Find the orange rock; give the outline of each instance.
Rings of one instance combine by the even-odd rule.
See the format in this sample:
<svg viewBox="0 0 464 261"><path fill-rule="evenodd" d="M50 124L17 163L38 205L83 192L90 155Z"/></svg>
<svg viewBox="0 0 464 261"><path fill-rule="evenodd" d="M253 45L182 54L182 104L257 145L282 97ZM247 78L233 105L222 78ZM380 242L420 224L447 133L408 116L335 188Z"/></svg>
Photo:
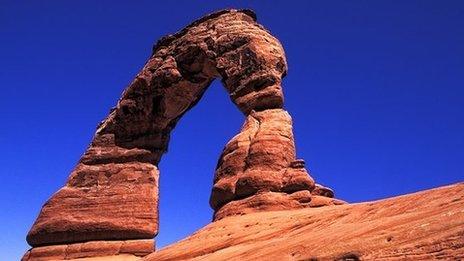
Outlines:
<svg viewBox="0 0 464 261"><path fill-rule="evenodd" d="M252 110L262 110L282 107L283 99L280 82L287 69L284 52L279 42L255 21L256 17L249 11L225 10L213 14L196 21L178 33L161 39L154 47L152 55L143 68L123 93L121 98L105 120L100 123L93 140L65 185L45 204L27 237L28 242L33 246L100 240L146 239L154 237L158 231L158 176L157 165L162 155L167 149L170 133L182 115L196 104L213 79L220 77L234 102L243 113L247 114Z"/></svg>
<svg viewBox="0 0 464 261"><path fill-rule="evenodd" d="M321 196L332 198L334 197L334 191L331 189L326 187L319 184L315 184L315 187L311 194Z"/></svg>
<svg viewBox="0 0 464 261"><path fill-rule="evenodd" d="M81 260L85 257L88 261L91 258L101 258L97 260L107 259L108 260L137 260L144 256L154 252L154 239L149 240L137 240L115 241L92 241L81 243L35 247L30 250L23 256L22 261L35 260L72 260L77 259Z"/></svg>
<svg viewBox="0 0 464 261"><path fill-rule="evenodd" d="M303 160L297 159L290 115L283 108L282 79L288 71L284 51L278 40L256 22L256 16L251 11L224 10L199 19L176 34L162 38L154 47L151 57L122 95L116 106L99 125L92 142L63 187L46 202L27 237L28 243L34 247L24 255L23 260L183 260L350 260L407 259L464 258L464 204L463 184L376 202L349 205L335 198L332 190L316 184L307 171ZM143 258L155 249L153 237L158 233L158 163L168 146L170 134L180 118L199 101L206 89L215 78L221 79L233 102L247 117L240 133L225 146L216 169L210 203L215 211L214 222L188 238Z"/></svg>
<svg viewBox="0 0 464 261"><path fill-rule="evenodd" d="M269 109L262 111L250 113L240 133L233 138L225 147L219 160L215 175L213 188L210 199L210 205L218 213L215 218L222 218L226 215L234 215L238 213L250 212L256 207L255 211L274 209L289 209L310 206L306 204L298 204L291 196L282 194L264 194L268 195L274 195L272 200L262 195L254 197L257 193L270 192L276 192L293 193L299 191L308 191L308 196L315 187L314 181L309 175L305 168L303 159L297 160L292 129L292 121L290 116L284 109ZM235 200L241 201L236 203L227 204ZM260 198L263 202L257 202Z"/></svg>
<svg viewBox="0 0 464 261"><path fill-rule="evenodd" d="M66 184L46 202L27 236L28 243L35 247L56 244L65 244L99 240L150 239L158 233L158 164L163 153L167 151L170 134L180 118L199 101L206 89L215 78L221 79L233 102L247 117L242 132L230 141L222 154L216 173L210 202L212 207L222 216L271 209L285 209L309 206L310 191L314 190L314 182L305 169L303 162L297 162L290 115L283 109L283 96L281 82L287 71L285 54L280 42L256 22L256 17L253 12L245 10L223 10L199 19L177 33L163 38L154 46L152 55L130 85L126 88L116 106L98 126L92 142L71 174Z"/></svg>
<svg viewBox="0 0 464 261"><path fill-rule="evenodd" d="M92 240L152 239L158 229L158 170L153 165L145 163L112 163L88 166L81 164L73 171L65 187L61 188L43 207L27 238L28 243L33 246L38 246L48 244L59 244Z"/></svg>
<svg viewBox="0 0 464 261"><path fill-rule="evenodd" d="M464 260L464 183L454 185L374 202L328 206L321 208L305 208L294 210L260 212L223 218L204 227L190 236L145 257L145 261L182 260L349 260Z"/></svg>

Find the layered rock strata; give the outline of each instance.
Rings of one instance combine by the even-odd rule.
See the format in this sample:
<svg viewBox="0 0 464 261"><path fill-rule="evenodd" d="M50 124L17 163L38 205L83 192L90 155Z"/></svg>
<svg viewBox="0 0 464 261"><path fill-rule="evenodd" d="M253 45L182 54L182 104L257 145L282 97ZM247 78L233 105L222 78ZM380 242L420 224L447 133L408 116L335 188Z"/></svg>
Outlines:
<svg viewBox="0 0 464 261"><path fill-rule="evenodd" d="M220 219L226 216L249 213L258 210L277 210L292 209L315 206L313 202L311 193L316 187L314 180L310 177L306 169L304 160L296 158L295 146L292 129L292 121L290 115L284 109L269 109L257 112L253 111L248 115L240 133L233 138L225 147L219 160L215 174L214 183L210 200L210 205L215 211L215 219ZM327 198L325 205L342 204L342 201L331 199L334 194L324 193L319 195ZM322 186L317 186L317 191L322 190Z"/></svg>
<svg viewBox="0 0 464 261"><path fill-rule="evenodd" d="M105 260L111 260L115 261L120 260L140 260L142 257L154 252L154 239L147 239L145 240L108 241L90 241L83 243L78 243L55 245L36 247L26 252L26 253L22 259L23 261L36 260L90 260L95 257L95 260L103 260L97 258L110 257Z"/></svg>
<svg viewBox="0 0 464 261"><path fill-rule="evenodd" d="M80 163L71 174L66 185L53 195L51 199L46 202L27 237L27 242L33 246L77 242L83 242L89 240L144 239L153 238L153 232L157 230L158 182L158 169L151 164L136 162L129 162L125 163L111 163L95 165L87 165Z"/></svg>
<svg viewBox="0 0 464 261"><path fill-rule="evenodd" d="M283 96L281 82L287 71L284 51L278 40L256 22L256 16L250 11L225 10L210 15L196 21L178 33L163 38L154 46L152 55L130 85L126 88L116 106L98 127L92 142L64 186L47 201L27 237L28 244L35 247L57 244L66 245L98 240L142 240L154 238L158 231L158 164L163 153L167 151L170 133L184 114L199 101L206 89L215 78L220 78L232 101L247 118L242 131L227 144L220 158L214 179L214 185L210 202L217 220L226 216L271 209L288 209L314 206L311 193L317 187L304 168L304 161L297 159L290 116L283 108ZM342 203L329 198L334 195L319 193L319 197L327 198L322 205Z"/></svg>

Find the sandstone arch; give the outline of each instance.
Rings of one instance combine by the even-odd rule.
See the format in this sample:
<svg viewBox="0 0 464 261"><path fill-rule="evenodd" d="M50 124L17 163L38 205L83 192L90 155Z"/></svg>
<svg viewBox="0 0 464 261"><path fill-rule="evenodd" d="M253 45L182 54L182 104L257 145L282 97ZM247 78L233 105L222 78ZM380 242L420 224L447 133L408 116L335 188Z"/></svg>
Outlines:
<svg viewBox="0 0 464 261"><path fill-rule="evenodd" d="M161 39L154 47L152 54L142 69L123 93L116 106L105 120L100 123L91 144L78 163L64 186L47 201L27 237L28 243L34 247L44 245L65 244L98 240L110 240L151 239L158 233L158 163L167 149L170 133L182 115L197 103L213 79L220 77L234 104L247 116L240 133L227 144L219 160L215 175L210 204L215 211L215 220L227 216L268 209L288 209L341 203L335 200L317 195L330 195L330 190L316 185L304 167L304 161L297 160L290 116L283 108L283 98L281 82L287 71L284 51L278 40L257 23L253 12L245 10L227 10L215 13L196 21L178 33Z"/></svg>

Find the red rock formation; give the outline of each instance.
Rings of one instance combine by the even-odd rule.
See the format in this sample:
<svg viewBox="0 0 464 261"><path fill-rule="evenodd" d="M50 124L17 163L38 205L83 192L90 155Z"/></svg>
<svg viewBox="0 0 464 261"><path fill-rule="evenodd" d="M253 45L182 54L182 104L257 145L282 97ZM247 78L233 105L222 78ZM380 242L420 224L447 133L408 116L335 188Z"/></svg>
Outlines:
<svg viewBox="0 0 464 261"><path fill-rule="evenodd" d="M225 10L215 13L196 21L178 33L161 39L154 47L152 55L105 120L101 122L89 147L63 187L45 204L27 237L28 244L35 247L54 244L70 245L83 242L99 240L142 240L154 238L158 231L158 164L163 153L167 150L170 133L184 113L197 103L206 89L214 78L220 77L234 104L247 116L243 130L227 144L218 163L210 202L217 220L227 216L266 210L281 210L344 203L324 196L334 196L319 188L317 205L312 200L311 191L315 190L315 183L304 168L304 161L297 160L290 116L283 108L283 96L281 82L287 70L284 51L279 41L255 21L257 17L250 11Z"/></svg>
<svg viewBox="0 0 464 261"><path fill-rule="evenodd" d="M212 223L184 239L147 256L143 260L150 261L183 260L310 260L464 260L464 183L454 185L379 201L314 208L253 213L241 216L231 216Z"/></svg>
<svg viewBox="0 0 464 261"><path fill-rule="evenodd" d="M107 260L136 260L153 252L154 252L154 239L148 239L146 240L109 241L90 241L83 243L78 243L35 247L28 251L27 251L22 260L72 260L77 259L82 260L82 258L97 258L108 257Z"/></svg>
<svg viewBox="0 0 464 261"><path fill-rule="evenodd" d="M148 241L95 241L64 245L37 247L27 252L23 260L84 260L76 258L89 257L98 257L90 260L140 260L153 261L178 260L365 260L464 260L464 183L454 185L393 198L378 201L355 204L336 205L320 208L308 208L291 210L258 212L237 216L230 216L209 224L186 238L149 255L144 256L153 250L153 243Z"/></svg>
<svg viewBox="0 0 464 261"><path fill-rule="evenodd" d="M112 163L96 165L89 165L79 164L71 174L66 185L53 195L51 199L47 201L27 237L28 243L34 246L78 242L84 242L89 240L146 239L153 238L153 233L157 230L158 222L158 170L152 164L136 162L129 162L125 163Z"/></svg>
<svg viewBox="0 0 464 261"><path fill-rule="evenodd" d="M258 112L253 111L248 116L241 132L227 144L219 160L215 176L213 189L209 203L216 212L215 219L230 215L246 213L257 209L276 210L300 208L309 206L311 199L311 191L315 188L315 184L304 167L304 160L296 160L296 155L290 115L282 109L271 109Z"/></svg>

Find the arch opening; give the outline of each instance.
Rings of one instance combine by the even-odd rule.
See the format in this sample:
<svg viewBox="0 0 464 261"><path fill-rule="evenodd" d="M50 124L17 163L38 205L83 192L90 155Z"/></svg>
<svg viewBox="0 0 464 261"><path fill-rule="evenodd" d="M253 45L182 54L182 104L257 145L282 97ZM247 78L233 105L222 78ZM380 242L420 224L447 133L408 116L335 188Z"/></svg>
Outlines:
<svg viewBox="0 0 464 261"><path fill-rule="evenodd" d="M184 114L199 102L205 91L214 79L220 78L232 101L246 118L241 130L225 145L217 164L209 203L214 211L214 221L229 216L259 211L289 209L342 203L329 197L330 190L316 185L305 169L304 161L297 159L290 115L283 108L283 96L281 82L287 71L284 51L278 40L256 22L256 16L250 11L225 10L210 15L196 21L178 33L161 39L154 47L152 54L142 69L123 93L116 106L98 126L94 138L64 186L47 201L27 237L28 243L34 247L45 245L78 243L96 240L151 240L158 232L158 165L163 154L167 151L171 132Z"/></svg>
<svg viewBox="0 0 464 261"><path fill-rule="evenodd" d="M200 103L185 114L172 132L168 151L163 157L158 166L161 174L159 181L159 222L160 230L156 238L158 249L186 237L210 222L213 212L209 204L209 200L215 167L224 144L238 132L243 121L243 115L231 105L228 96L219 80L215 80L205 93Z"/></svg>

